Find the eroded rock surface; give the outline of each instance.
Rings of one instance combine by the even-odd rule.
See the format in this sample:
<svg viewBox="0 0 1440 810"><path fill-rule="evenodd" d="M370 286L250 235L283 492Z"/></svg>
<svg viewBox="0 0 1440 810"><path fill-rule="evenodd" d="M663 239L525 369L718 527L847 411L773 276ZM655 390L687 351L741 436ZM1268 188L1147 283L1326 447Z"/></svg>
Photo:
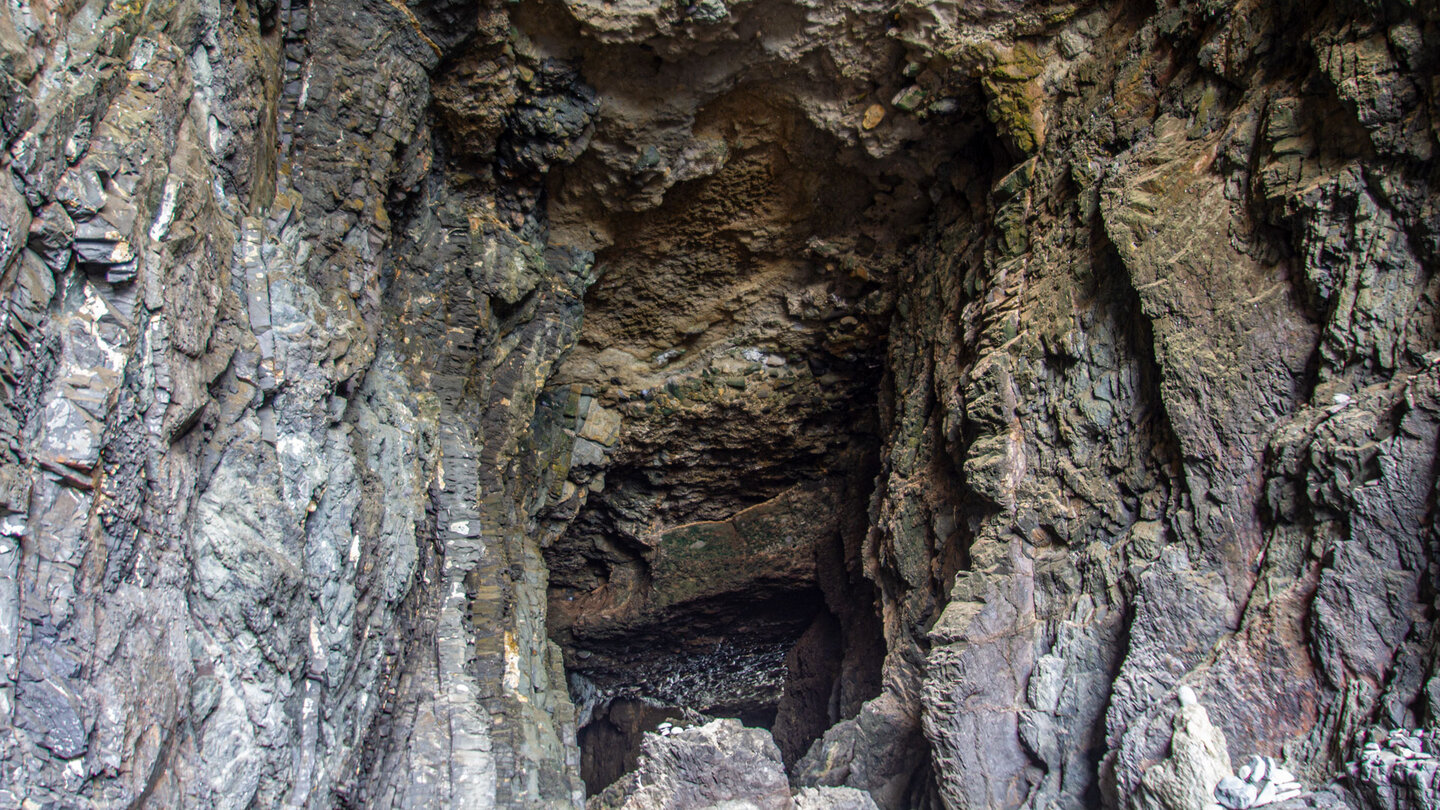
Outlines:
<svg viewBox="0 0 1440 810"><path fill-rule="evenodd" d="M588 810L685 810L717 807L759 810L819 809L849 810L874 810L876 805L867 792L852 788L803 788L792 796L778 748L765 729L744 727L735 719L720 719L658 735L646 735L637 768L587 802Z"/></svg>
<svg viewBox="0 0 1440 810"><path fill-rule="evenodd" d="M1435 800L1437 463L1440 422L1436 205L1440 24L1434 4L1397 2L956 2L952 0L420 1L17 0L0 9L0 331L0 807L581 807L587 797L580 727L615 710L609 740L636 764L651 724L693 708L761 719L750 770L715 772L711 788L764 783L756 805L984 808L1187 807L1253 754L1294 775L1307 792L1273 807L1421 807Z"/></svg>

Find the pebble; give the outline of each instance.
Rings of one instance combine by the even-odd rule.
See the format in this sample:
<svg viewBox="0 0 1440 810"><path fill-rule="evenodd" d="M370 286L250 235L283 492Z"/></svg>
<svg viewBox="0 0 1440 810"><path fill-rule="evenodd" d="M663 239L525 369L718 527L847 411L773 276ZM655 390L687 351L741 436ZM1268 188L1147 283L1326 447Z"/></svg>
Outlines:
<svg viewBox="0 0 1440 810"><path fill-rule="evenodd" d="M1436 773L1440 769L1440 760L1432 752L1435 742L1434 731L1396 729L1388 732L1376 730L1370 731L1357 759L1348 763L1346 769L1352 778L1378 785L1407 785L1409 790L1418 790L1419 806L1433 806L1430 798L1440 786L1432 784Z"/></svg>
<svg viewBox="0 0 1440 810"><path fill-rule="evenodd" d="M1198 704L1198 697L1192 687L1186 685L1182 685L1177 692L1177 697L1181 706L1193 706Z"/></svg>
<svg viewBox="0 0 1440 810"><path fill-rule="evenodd" d="M1231 810L1245 810L1281 802L1301 795L1304 791L1292 772L1278 766L1273 758L1255 755L1249 758L1236 775L1227 776L1216 785L1213 794L1217 806Z"/></svg>
<svg viewBox="0 0 1440 810"><path fill-rule="evenodd" d="M1224 778L1217 784L1214 790L1214 796L1219 804L1230 810L1244 810L1252 806L1260 791L1254 785L1236 776L1232 775Z"/></svg>

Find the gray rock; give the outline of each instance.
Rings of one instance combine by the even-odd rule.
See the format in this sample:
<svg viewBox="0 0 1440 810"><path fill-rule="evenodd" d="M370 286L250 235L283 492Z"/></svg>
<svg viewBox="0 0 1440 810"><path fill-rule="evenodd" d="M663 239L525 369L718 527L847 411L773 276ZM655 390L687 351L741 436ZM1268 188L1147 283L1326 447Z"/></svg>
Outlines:
<svg viewBox="0 0 1440 810"><path fill-rule="evenodd" d="M638 769L587 802L586 808L622 810L698 810L709 807L722 806L783 810L794 806L778 749L766 730L743 727L737 719L718 719L704 725L677 730L668 735L646 734Z"/></svg>
<svg viewBox="0 0 1440 810"><path fill-rule="evenodd" d="M906 800L924 744L919 723L912 712L892 695L887 693L863 705L857 717L833 725L792 768L793 779L798 786L849 786L865 791L882 807L900 807Z"/></svg>
<svg viewBox="0 0 1440 810"><path fill-rule="evenodd" d="M42 258L50 269L58 273L65 270L70 260L72 244L76 227L64 209L58 204L50 203L40 210L30 225L28 246Z"/></svg>
<svg viewBox="0 0 1440 810"><path fill-rule="evenodd" d="M806 787L797 792L794 797L797 810L877 810L877 806L869 793L853 788L833 787L810 788Z"/></svg>
<svg viewBox="0 0 1440 810"><path fill-rule="evenodd" d="M1430 807L1440 800L1440 785L1435 777L1440 771L1440 760L1426 750L1427 741L1433 738L1434 730L1412 730L1401 728L1388 731L1377 729L1361 734L1357 741L1364 739L1358 758L1347 764L1347 772L1340 783L1359 799L1360 806L1370 810Z"/></svg>
<svg viewBox="0 0 1440 810"><path fill-rule="evenodd" d="M772 709L798 784L864 790L801 792L802 807L1203 807L1226 748L1286 753L1286 768L1253 762L1225 801L1292 807L1435 807L1440 670L1433 602L1440 405L1434 10L1428 4L1166 3L599 2L12 2L0 21L0 555L0 807L579 807L584 797L567 666L592 703L620 694ZM661 804L790 806L774 745L716 738L669 734L649 765ZM1288 798L1287 768L1307 785L1346 775L1321 793Z"/></svg>
<svg viewBox="0 0 1440 810"><path fill-rule="evenodd" d="M55 188L54 197L72 218L79 220L89 220L96 216L105 205L106 197L103 185L93 169L88 163L68 170L62 175Z"/></svg>
<svg viewBox="0 0 1440 810"><path fill-rule="evenodd" d="M1259 793L1258 789L1252 784L1233 775L1227 775L1218 782L1214 789L1215 800L1222 806L1234 810L1243 810L1254 805Z"/></svg>
<svg viewBox="0 0 1440 810"><path fill-rule="evenodd" d="M1142 780L1142 790L1132 800L1131 807L1176 810L1206 806L1212 799L1230 809L1249 807L1248 803L1236 805L1231 794L1235 789L1254 792L1248 784L1230 775L1230 762L1225 738L1222 732L1211 723L1207 712L1190 686L1181 686L1179 692L1180 707L1175 716L1169 756L1146 771Z"/></svg>
<svg viewBox="0 0 1440 810"><path fill-rule="evenodd" d="M31 212L24 198L14 187L9 176L0 176L0 267L8 267L17 253L27 241L31 218Z"/></svg>
<svg viewBox="0 0 1440 810"><path fill-rule="evenodd" d="M687 12L690 17L698 22L709 24L719 23L729 17L729 10L723 0L698 0L687 8Z"/></svg>

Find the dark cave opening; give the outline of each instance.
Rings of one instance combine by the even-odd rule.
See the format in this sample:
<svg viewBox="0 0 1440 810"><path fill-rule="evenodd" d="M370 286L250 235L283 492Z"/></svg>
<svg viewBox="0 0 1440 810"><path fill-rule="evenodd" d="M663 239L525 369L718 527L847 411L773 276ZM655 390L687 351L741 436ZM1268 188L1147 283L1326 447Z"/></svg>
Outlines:
<svg viewBox="0 0 1440 810"><path fill-rule="evenodd" d="M695 521L640 537L626 531L628 513L657 494L644 486L655 480L625 468L608 468L605 487L595 492L545 552L550 572L549 633L562 650L572 697L578 707L582 778L593 795L635 766L644 735L666 720L677 725L694 716L739 718L744 724L770 729L786 765L792 765L826 729L858 712L862 702L880 693L880 667L885 650L874 589L863 574L860 554L867 523L866 511L877 462L872 434L866 433L835 460L840 472L825 476L809 469L809 479L785 487L774 497L718 520Z"/></svg>
<svg viewBox="0 0 1440 810"><path fill-rule="evenodd" d="M764 105L737 105L716 129L748 128L754 132L724 137L739 144L717 174L672 188L659 209L623 219L619 241L597 252L597 282L586 296L583 335L552 382L586 389L595 404L577 408L577 446L567 467L584 501L545 552L550 577L549 632L562 651L578 719L581 771L588 793L595 794L635 767L644 735L666 721L679 724L689 710L769 729L789 768L835 723L856 716L865 701L880 694L885 647L876 589L864 572L863 549L879 456L878 401L900 238L874 239L852 225L864 209L790 217L807 208L774 189L801 188L816 199L871 198L859 178L813 158L802 164L785 151L786 135L757 113ZM583 426L603 409L624 426L607 446ZM736 230L768 234L763 245Z"/></svg>
<svg viewBox="0 0 1440 810"><path fill-rule="evenodd" d="M583 619L567 626L564 608L556 610L556 599L572 604L564 588L552 589L552 633L564 652L572 695L581 713L577 738L581 752L581 773L589 792L595 794L636 766L644 734L667 722L679 727L710 718L735 717L747 726L770 729L786 765L792 765L828 727L858 711L860 703L880 692L879 667L884 651L878 616L868 593L842 593L844 620L831 611L825 594L817 585L767 593L762 583L757 590L671 607L665 620L584 627ZM846 578L843 571L830 570L821 575L832 583ZM826 554L838 562L843 550L832 547Z"/></svg>
<svg viewBox="0 0 1440 810"><path fill-rule="evenodd" d="M794 197L797 188L817 199L870 199L858 175L802 166L791 151L834 150L834 144L811 133L799 148L789 130L807 131L790 111L762 103L748 90L713 106L697 123L732 145L716 174L672 187L659 209L619 219L617 242L597 252L597 282L586 295L583 335L553 381L589 392L590 405L576 404L576 446L566 467L584 502L545 553L550 575L549 630L563 652L579 717L582 776L592 794L635 766L642 735L683 708L771 729L786 765L793 764L825 730L879 693L884 646L875 595L862 570L861 549L878 460L877 395L889 317L888 284L896 257L848 227L865 206L811 208ZM613 437L585 426L612 420L624 426Z"/></svg>
<svg viewBox="0 0 1440 810"><path fill-rule="evenodd" d="M632 408L627 414L636 433L660 424L660 432L619 442L604 455L570 451L566 483L588 493L544 551L549 575L548 632L562 652L572 699L577 704L582 778L592 794L635 767L644 733L689 716L730 717L771 730L786 766L792 765L827 728L857 713L862 703L880 692L880 667L885 651L876 595L861 562L871 491L878 467L874 388L848 384L837 389L846 396L791 405L808 418L794 424L756 421L731 409L679 408L669 414ZM547 398L547 410L584 440L603 400L584 386ZM807 443L818 437L835 449L820 455ZM744 454L740 445L770 443L765 452ZM847 368L857 381L866 375L857 361ZM702 392L679 392L697 402Z"/></svg>
<svg viewBox="0 0 1440 810"><path fill-rule="evenodd" d="M867 575L864 547L880 458L880 400L898 280L946 184L947 161L976 128L958 107L944 107L945 134L922 140L922 116L893 115L883 129L862 122L875 100L817 94L809 68L830 69L820 53L816 65L772 73L764 68L789 19L774 7L744 10L739 26L754 36L692 49L685 41L603 42L548 2L527 5L512 18L536 53L570 59L601 105L573 162L556 163L546 177L550 241L594 252L596 281L585 294L582 334L547 383L568 402L555 407L573 441L550 492L556 511L543 548L549 576L548 633L561 651L577 719L583 781L592 795L635 766L644 734L691 711L769 728L787 768L795 765L823 733L880 694L885 647L877 587ZM879 41L864 58L899 78L906 67L903 47ZM875 90L877 99L894 97L898 87Z"/></svg>

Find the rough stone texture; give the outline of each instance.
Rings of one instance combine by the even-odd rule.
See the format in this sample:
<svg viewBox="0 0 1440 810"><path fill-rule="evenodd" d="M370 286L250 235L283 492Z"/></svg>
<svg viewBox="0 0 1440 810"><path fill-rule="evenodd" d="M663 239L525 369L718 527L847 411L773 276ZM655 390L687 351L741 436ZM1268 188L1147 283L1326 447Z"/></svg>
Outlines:
<svg viewBox="0 0 1440 810"><path fill-rule="evenodd" d="M792 803L786 784L863 789L880 808L1179 807L1220 771L1200 761L1272 755L1316 792L1280 807L1411 807L1434 803L1433 751L1405 747L1440 722L1435 567L1440 388L1437 173L1440 23L1434 4L1377 0L1076 3L932 0L525 0L14 1L0 9L0 497L0 807L554 807L584 803L578 728L624 699L774 718L763 769L721 777L716 790L765 775L775 807ZM1179 701L1198 694L1215 734Z"/></svg>
<svg viewBox="0 0 1440 810"><path fill-rule="evenodd" d="M1415 162L1435 141L1424 114L1385 99L1419 97L1385 31L1421 30L1423 13L1391 8L1377 18L1350 6L1175 4L1135 13L1116 7L999 24L982 36L951 19L916 28L917 39L988 55L979 69L1005 73L1005 87L981 86L1006 149L987 164L958 167L952 184L970 190L940 204L941 225L902 286L889 348L894 409L884 408L888 453L873 511L874 577L886 587L889 690L904 700L917 683L943 802L949 807L1133 805L1148 772L1168 754L1177 686L1192 684L1235 753L1290 753L1290 766L1318 781L1335 772L1362 718L1391 715L1405 725L1431 717L1420 689L1429 677L1429 562L1434 453L1431 278L1420 269L1433 261L1431 166ZM1360 52L1390 71L1359 70L1377 95L1353 91Z"/></svg>
<svg viewBox="0 0 1440 810"><path fill-rule="evenodd" d="M1436 780L1440 769L1436 754L1440 749L1433 729L1416 733L1398 729L1387 733L1377 728L1366 733L1356 760L1350 763L1342 783L1351 790L1358 806L1366 809L1423 807L1432 806L1440 799L1440 780Z"/></svg>
<svg viewBox="0 0 1440 810"><path fill-rule="evenodd" d="M777 745L764 729L745 727L736 719L721 719L660 734L645 734L636 768L586 802L589 810L699 810L703 808L726 808L730 810L787 810L791 808L823 810L873 810L876 806L869 793L855 788L806 787L792 795Z"/></svg>
<svg viewBox="0 0 1440 810"><path fill-rule="evenodd" d="M589 261L579 253L548 254L537 223L473 228L466 244L415 217L401 230L389 214L415 196L460 197L438 171L428 117L431 79L445 52L414 11L398 4L342 1L312 4L16 4L3 13L10 167L0 187L6 308L5 497L0 706L0 805L269 807L530 805L581 801L569 701L544 626L544 568L526 531L540 474L510 477L497 455L523 466L535 399L551 365L572 340ZM481 307L527 276L545 281L528 305L493 321ZM494 10L470 8L466 25L495 24ZM429 260L423 273L406 272L405 259ZM465 393L482 380L487 396Z"/></svg>
<svg viewBox="0 0 1440 810"><path fill-rule="evenodd" d="M806 787L797 792L794 797L796 807L800 810L876 810L876 805L869 793L855 788L833 787L816 788Z"/></svg>
<svg viewBox="0 0 1440 810"><path fill-rule="evenodd" d="M590 800L586 806L592 810L693 810L718 806L764 810L785 810L794 806L778 748L765 730L745 727L733 719L721 719L666 735L646 735L638 768Z"/></svg>
<svg viewBox="0 0 1440 810"><path fill-rule="evenodd" d="M1211 723L1208 714L1192 690L1182 686L1179 692L1180 707L1175 717L1169 753L1165 760L1150 767L1142 777L1141 786L1133 803L1134 807L1173 810L1208 806L1213 798L1220 799L1220 786L1231 773L1231 765L1225 738Z"/></svg>

